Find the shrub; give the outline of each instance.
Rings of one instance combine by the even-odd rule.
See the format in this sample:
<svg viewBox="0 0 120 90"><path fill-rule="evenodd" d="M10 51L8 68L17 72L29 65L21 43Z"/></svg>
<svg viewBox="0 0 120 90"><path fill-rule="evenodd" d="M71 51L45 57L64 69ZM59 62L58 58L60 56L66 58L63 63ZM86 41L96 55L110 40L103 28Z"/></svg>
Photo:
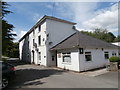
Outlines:
<svg viewBox="0 0 120 90"><path fill-rule="evenodd" d="M120 62L120 58L118 57L113 56L109 58L109 61L112 62Z"/></svg>

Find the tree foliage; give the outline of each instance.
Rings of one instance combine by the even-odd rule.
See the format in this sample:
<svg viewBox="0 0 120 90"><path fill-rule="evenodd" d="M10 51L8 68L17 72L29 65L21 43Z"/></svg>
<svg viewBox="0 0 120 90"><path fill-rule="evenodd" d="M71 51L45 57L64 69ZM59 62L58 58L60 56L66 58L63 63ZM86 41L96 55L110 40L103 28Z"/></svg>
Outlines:
<svg viewBox="0 0 120 90"><path fill-rule="evenodd" d="M80 31L83 33L91 36L102 40L107 42L111 42L109 43L113 42L114 42L114 41L116 37L117 36L112 35L114 34L110 32L109 33L107 29L96 29L92 32L84 31Z"/></svg>
<svg viewBox="0 0 120 90"><path fill-rule="evenodd" d="M120 35L118 35L115 39L114 41L116 42L120 42Z"/></svg>
<svg viewBox="0 0 120 90"><path fill-rule="evenodd" d="M14 48L13 46L17 44L13 43L14 37L15 36L17 35L12 33L14 26L13 25L8 23L4 18L7 14L12 13L11 11L7 10L9 5L5 2L2 2L2 16L0 17L2 20L2 54L6 56L9 56L10 58L10 53L14 53L12 52Z"/></svg>
<svg viewBox="0 0 120 90"><path fill-rule="evenodd" d="M17 58L19 57L19 51L18 47L19 49L19 44L17 43L11 42L6 51L6 53L7 51L6 56Z"/></svg>
<svg viewBox="0 0 120 90"><path fill-rule="evenodd" d="M11 6L5 2L2 2L2 17L0 18L4 18L5 16L6 15L13 12L10 12L12 11L7 10L8 6Z"/></svg>

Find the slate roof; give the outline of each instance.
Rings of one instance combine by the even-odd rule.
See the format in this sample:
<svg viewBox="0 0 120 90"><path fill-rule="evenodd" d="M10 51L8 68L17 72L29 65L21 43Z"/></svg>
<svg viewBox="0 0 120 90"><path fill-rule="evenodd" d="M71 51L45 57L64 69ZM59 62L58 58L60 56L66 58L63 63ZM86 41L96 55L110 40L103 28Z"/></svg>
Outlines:
<svg viewBox="0 0 120 90"><path fill-rule="evenodd" d="M73 48L99 48L114 49L118 49L118 46L111 44L101 40L95 38L84 34L78 31L78 32L75 33L61 42L55 46L50 49L53 50L66 49Z"/></svg>

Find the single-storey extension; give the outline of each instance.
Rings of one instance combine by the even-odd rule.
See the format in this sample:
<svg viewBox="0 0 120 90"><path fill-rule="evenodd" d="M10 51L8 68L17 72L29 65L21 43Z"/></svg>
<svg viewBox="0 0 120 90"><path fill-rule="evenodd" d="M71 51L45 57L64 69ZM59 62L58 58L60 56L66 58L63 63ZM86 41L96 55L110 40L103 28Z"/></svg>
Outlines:
<svg viewBox="0 0 120 90"><path fill-rule="evenodd" d="M63 68L66 69L81 72L79 71L84 71L97 68L102 67L103 67L107 64L109 63L109 57L114 56L120 56L120 53L118 53L118 47L109 43L103 41L92 37L81 33L82 32L77 32L75 33L69 37L52 48L50 49L53 50L57 50L57 67Z"/></svg>

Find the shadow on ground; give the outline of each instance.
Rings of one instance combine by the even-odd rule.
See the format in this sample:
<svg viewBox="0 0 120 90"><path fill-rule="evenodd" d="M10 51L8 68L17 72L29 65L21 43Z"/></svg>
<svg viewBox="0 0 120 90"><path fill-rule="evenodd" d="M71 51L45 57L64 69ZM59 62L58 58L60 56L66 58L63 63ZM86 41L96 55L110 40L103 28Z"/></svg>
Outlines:
<svg viewBox="0 0 120 90"><path fill-rule="evenodd" d="M9 85L8 90L12 88L14 89L15 88L21 88L23 86L27 86L31 85L29 86L34 85L35 86L36 85L40 85L45 83L47 82L41 82L41 79L49 77L52 75L59 75L63 73L64 72L66 72L61 70L47 69L35 69L29 68L31 69L21 69L16 71L16 77Z"/></svg>

